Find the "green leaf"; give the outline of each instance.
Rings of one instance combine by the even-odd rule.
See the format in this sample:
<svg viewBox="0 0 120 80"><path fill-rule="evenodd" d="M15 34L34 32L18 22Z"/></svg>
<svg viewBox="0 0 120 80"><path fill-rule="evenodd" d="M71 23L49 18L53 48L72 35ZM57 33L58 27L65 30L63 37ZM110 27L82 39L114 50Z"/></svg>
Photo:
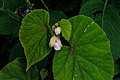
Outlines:
<svg viewBox="0 0 120 80"><path fill-rule="evenodd" d="M120 13L120 0L111 0L111 4L116 8L119 10Z"/></svg>
<svg viewBox="0 0 120 80"><path fill-rule="evenodd" d="M84 4L81 8L80 10L80 14L83 14L93 18L95 21L96 22L100 25L101 25L101 27L103 26L103 28L111 42L111 48L112 54L115 60L119 57L120 57L120 48L119 50L120 44L120 34L119 36L120 32L119 30L120 28L120 22L119 22L120 20L119 11L111 5L107 5L105 11L103 20L103 24L102 23L102 19L103 15L100 11L104 8L101 7L105 5L104 4L101 0L95 1L91 0L93 1L89 1Z"/></svg>
<svg viewBox="0 0 120 80"><path fill-rule="evenodd" d="M0 11L3 7L3 2L4 1L0 0Z"/></svg>
<svg viewBox="0 0 120 80"><path fill-rule="evenodd" d="M67 17L63 12L58 10L55 10L51 12L50 17L51 15L50 24L51 26L54 25L54 24L62 19L67 19Z"/></svg>
<svg viewBox="0 0 120 80"><path fill-rule="evenodd" d="M55 4L56 4L56 9L59 10L66 11L70 11L76 9L78 7L79 7L81 0L73 0L75 1L69 0L57 0Z"/></svg>
<svg viewBox="0 0 120 80"><path fill-rule="evenodd" d="M113 62L110 50L110 43L105 33L92 19L82 15L80 16L76 16L69 19L72 25L72 30L70 40L71 47L65 46L59 51L57 51L54 57L53 66L53 71L55 80L112 80L112 78L114 74Z"/></svg>
<svg viewBox="0 0 120 80"><path fill-rule="evenodd" d="M115 80L120 80L120 78L114 78L116 79L112 79Z"/></svg>
<svg viewBox="0 0 120 80"><path fill-rule="evenodd" d="M26 6L26 0L3 0L4 4L4 8L7 9L11 9L9 10L15 11L16 9L21 7L22 8ZM12 4L12 5L11 6L11 4Z"/></svg>
<svg viewBox="0 0 120 80"><path fill-rule="evenodd" d="M48 75L48 71L44 68L40 71L41 79L44 80Z"/></svg>
<svg viewBox="0 0 120 80"><path fill-rule="evenodd" d="M5 66L0 72L0 80L38 80L38 72L36 66L31 67L26 73L25 68L26 66L24 65L26 65L23 59L21 58L17 58L17 59L10 63Z"/></svg>
<svg viewBox="0 0 120 80"><path fill-rule="evenodd" d="M63 18L60 22L60 26L62 34L63 37L67 40L69 40L71 34L71 30L72 26L70 22L68 20L64 19Z"/></svg>
<svg viewBox="0 0 120 80"><path fill-rule="evenodd" d="M120 65L115 63L114 66L114 75L116 75L120 73Z"/></svg>
<svg viewBox="0 0 120 80"><path fill-rule="evenodd" d="M13 34L16 29L19 29L19 18L16 14L9 10L5 10L7 11L0 11L0 34L5 35L9 35Z"/></svg>
<svg viewBox="0 0 120 80"><path fill-rule="evenodd" d="M88 1L91 1L89 0L82 0L82 4L84 4Z"/></svg>
<svg viewBox="0 0 120 80"><path fill-rule="evenodd" d="M22 25L20 29L19 34L20 41L24 49L25 54L27 61L27 70L34 64L38 62L44 58L48 55L50 50L49 45L48 26L49 22L50 18L49 20L49 15L47 11L41 9L39 10L34 10L29 14L25 16L22 22Z"/></svg>
<svg viewBox="0 0 120 80"><path fill-rule="evenodd" d="M94 0L89 0L83 4L80 10L79 14L81 15L85 15L90 17L94 19L94 15L98 15L94 13L101 13L103 9L104 5L104 2L101 0L96 0L98 1Z"/></svg>
<svg viewBox="0 0 120 80"><path fill-rule="evenodd" d="M38 80L38 76L39 78L37 67L35 65L31 67L30 70L27 71L26 76L26 80Z"/></svg>
<svg viewBox="0 0 120 80"><path fill-rule="evenodd" d="M24 51L20 43L16 43L12 49L11 50L9 57L9 61L12 61L19 57L24 57Z"/></svg>
<svg viewBox="0 0 120 80"><path fill-rule="evenodd" d="M120 44L120 34L119 36L120 32L119 29L120 31L120 20L119 11L118 11L113 7L109 5L106 7L106 10L103 21L103 28L111 42L111 48L112 54L115 59L115 60L119 57L120 59L120 48L119 50ZM101 16L102 18L102 14L100 14L96 16L95 16L94 20L95 19L97 23L99 23L100 26L102 22Z"/></svg>

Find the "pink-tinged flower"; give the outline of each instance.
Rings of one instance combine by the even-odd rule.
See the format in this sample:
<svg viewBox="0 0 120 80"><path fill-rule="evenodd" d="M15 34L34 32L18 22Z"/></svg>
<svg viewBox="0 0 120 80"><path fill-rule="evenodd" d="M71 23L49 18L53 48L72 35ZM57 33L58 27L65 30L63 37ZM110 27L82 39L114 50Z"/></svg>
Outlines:
<svg viewBox="0 0 120 80"><path fill-rule="evenodd" d="M62 28L58 27L54 29L55 34L58 35L61 33L61 29Z"/></svg>
<svg viewBox="0 0 120 80"><path fill-rule="evenodd" d="M54 47L55 50L60 50L62 46L62 44L59 38L55 36L53 36L50 40L49 45L51 46L49 47Z"/></svg>

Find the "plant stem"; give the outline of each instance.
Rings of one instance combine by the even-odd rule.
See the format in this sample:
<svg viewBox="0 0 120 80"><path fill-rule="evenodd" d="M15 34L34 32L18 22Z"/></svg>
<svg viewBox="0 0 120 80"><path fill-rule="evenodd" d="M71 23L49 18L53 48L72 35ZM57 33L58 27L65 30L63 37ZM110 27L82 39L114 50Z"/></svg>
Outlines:
<svg viewBox="0 0 120 80"><path fill-rule="evenodd" d="M47 10L48 12L49 10L47 6L44 2L43 0L41 0L41 1Z"/></svg>
<svg viewBox="0 0 120 80"><path fill-rule="evenodd" d="M105 2L103 10L102 21L102 27L103 29L104 21L104 17L105 11L107 4L108 0L105 0Z"/></svg>
<svg viewBox="0 0 120 80"><path fill-rule="evenodd" d="M30 5L30 1L28 0L25 1Z"/></svg>

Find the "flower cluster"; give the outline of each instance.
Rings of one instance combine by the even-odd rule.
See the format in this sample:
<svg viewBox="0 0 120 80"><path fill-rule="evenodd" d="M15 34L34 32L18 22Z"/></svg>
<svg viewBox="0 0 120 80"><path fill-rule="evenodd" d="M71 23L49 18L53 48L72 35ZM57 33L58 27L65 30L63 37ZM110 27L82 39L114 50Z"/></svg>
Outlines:
<svg viewBox="0 0 120 80"><path fill-rule="evenodd" d="M49 43L50 47L54 47L55 50L60 50L62 46L62 44L59 38L60 37L58 37L61 32L61 29L59 25L58 27L58 23L56 24L55 25L54 31L55 35L52 37L51 38Z"/></svg>

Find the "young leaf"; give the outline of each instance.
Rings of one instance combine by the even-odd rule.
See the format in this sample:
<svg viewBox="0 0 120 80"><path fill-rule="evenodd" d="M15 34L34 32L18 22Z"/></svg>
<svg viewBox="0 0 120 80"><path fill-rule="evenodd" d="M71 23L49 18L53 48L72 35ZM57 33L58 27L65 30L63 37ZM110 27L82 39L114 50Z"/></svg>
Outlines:
<svg viewBox="0 0 120 80"><path fill-rule="evenodd" d="M63 18L60 22L60 26L62 34L63 37L67 40L69 40L71 34L71 30L72 26L70 22L68 20L64 19Z"/></svg>
<svg viewBox="0 0 120 80"><path fill-rule="evenodd" d="M54 57L53 67L53 71L55 80L112 80L112 78L114 74L113 62L110 50L110 43L105 33L92 19L85 16L76 16L74 17L69 19L72 25L72 30L70 40L71 47L64 46L60 51L57 51Z"/></svg>
<svg viewBox="0 0 120 80"><path fill-rule="evenodd" d="M26 70L25 69L26 65L24 61L24 60L21 59L23 58L17 58L17 59L10 63L5 66L0 72L0 80L38 80L38 74L37 67L35 66L31 67L26 73Z"/></svg>
<svg viewBox="0 0 120 80"><path fill-rule="evenodd" d="M44 80L48 75L48 71L44 68L40 71L41 79Z"/></svg>
<svg viewBox="0 0 120 80"><path fill-rule="evenodd" d="M35 10L30 13L31 14L26 15L22 22L22 26L21 26L19 34L20 40L21 43L24 49L25 54L27 61L27 70L34 64L38 62L47 56L50 50L49 46L48 29L49 19L49 15L47 11L41 9L39 10Z"/></svg>

